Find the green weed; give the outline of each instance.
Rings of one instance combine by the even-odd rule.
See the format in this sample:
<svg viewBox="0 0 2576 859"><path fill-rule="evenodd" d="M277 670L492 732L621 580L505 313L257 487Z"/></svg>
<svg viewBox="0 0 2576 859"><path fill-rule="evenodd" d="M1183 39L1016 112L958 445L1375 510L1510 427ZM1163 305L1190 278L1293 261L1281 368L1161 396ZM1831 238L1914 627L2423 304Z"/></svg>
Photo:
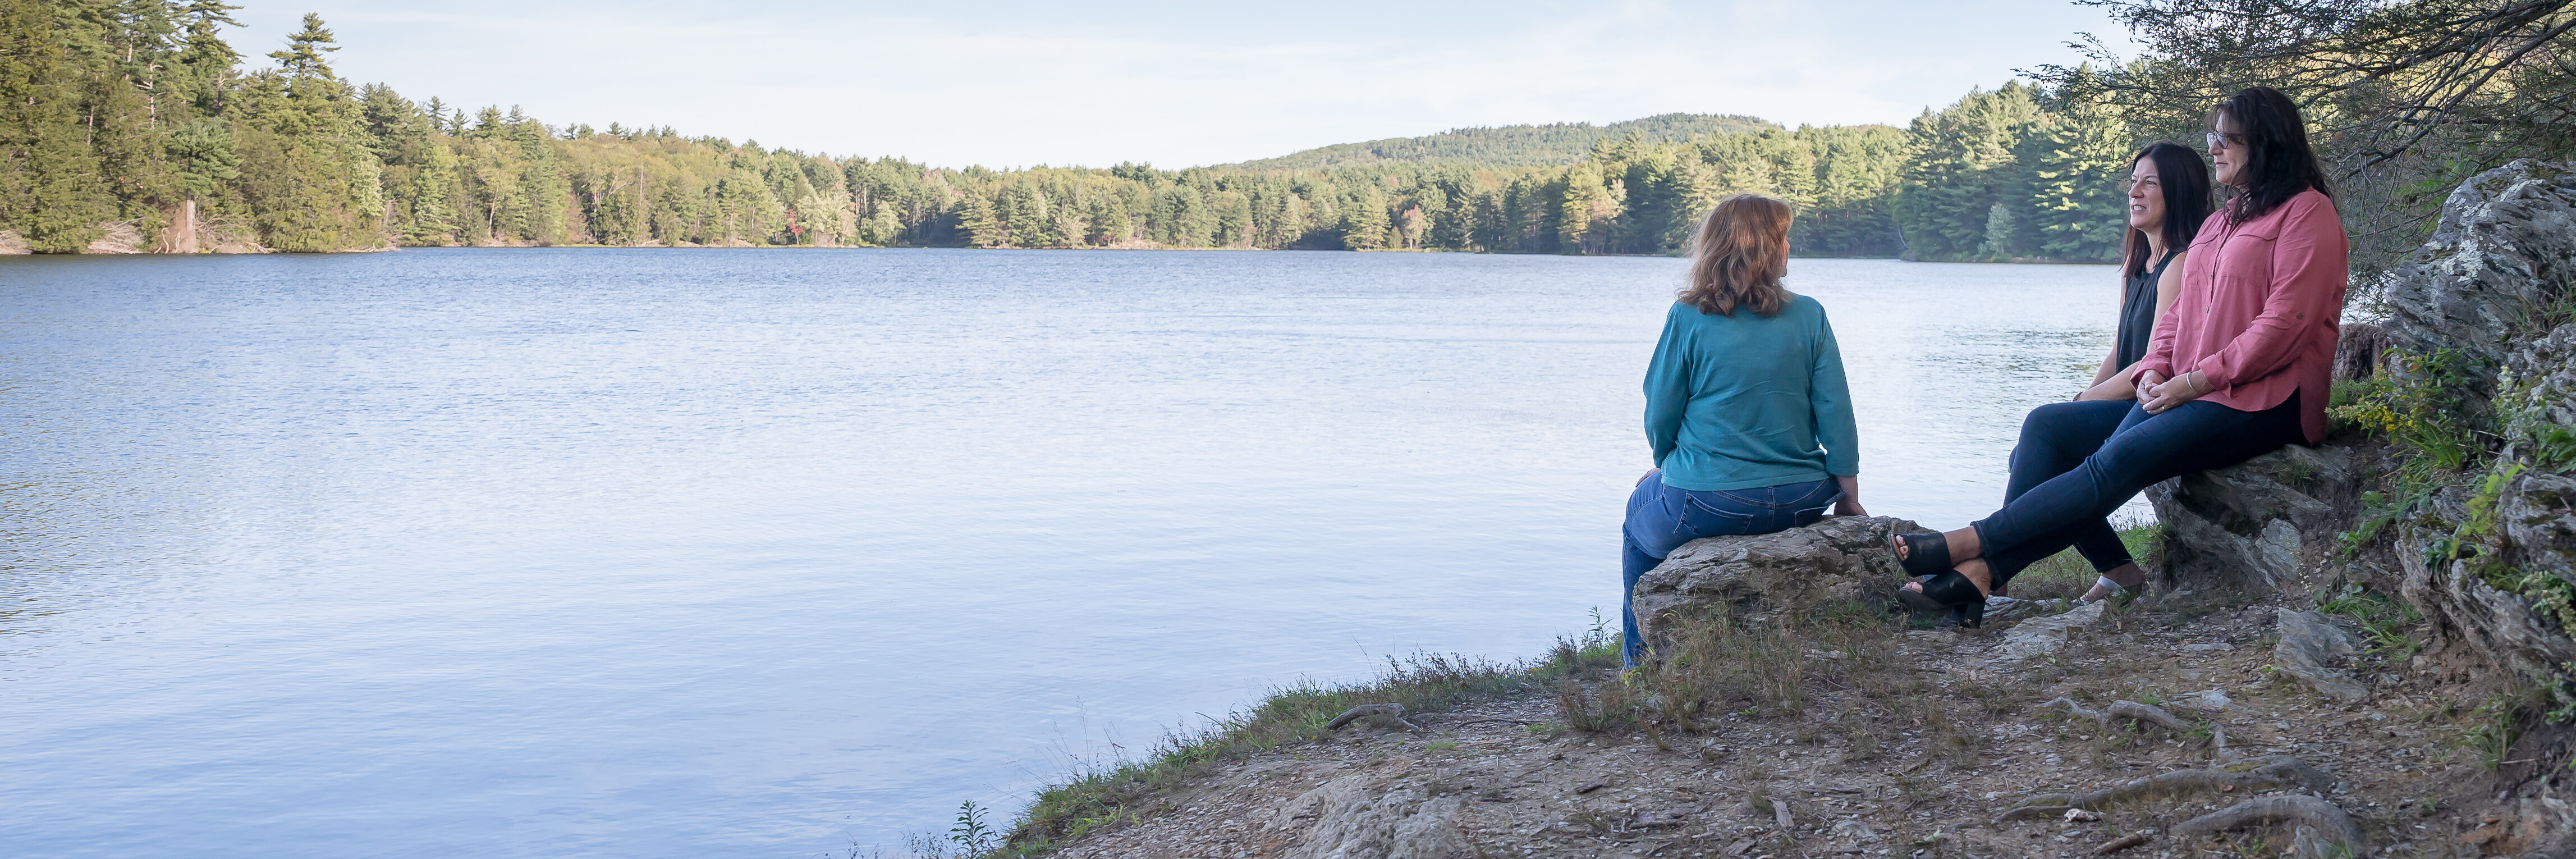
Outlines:
<svg viewBox="0 0 2576 859"><path fill-rule="evenodd" d="M2413 656L2423 645L2413 637L2413 630L2422 623L2422 616L2411 604L2376 592L2356 583L2347 585L2333 597L2320 602L2318 609L2321 613L2339 615L2353 619L2362 629L2370 651L2387 659L2401 662Z"/></svg>
<svg viewBox="0 0 2576 859"><path fill-rule="evenodd" d="M1155 811L1149 805L1160 789L1196 774L1208 764L1284 744L1315 740L1333 717L1359 704L1400 703L1409 711L1436 713L1477 697L1507 693L1528 687L1546 667L1425 653L1400 662L1391 656L1387 675L1370 683L1328 686L1308 682L1276 691L1250 709L1234 714L1196 734L1168 736L1141 760L1115 761L1078 770L1063 784L1045 789L991 855L1022 856L1042 854L1055 845L1105 827L1136 822ZM1577 648L1578 659L1593 660L1599 647Z"/></svg>

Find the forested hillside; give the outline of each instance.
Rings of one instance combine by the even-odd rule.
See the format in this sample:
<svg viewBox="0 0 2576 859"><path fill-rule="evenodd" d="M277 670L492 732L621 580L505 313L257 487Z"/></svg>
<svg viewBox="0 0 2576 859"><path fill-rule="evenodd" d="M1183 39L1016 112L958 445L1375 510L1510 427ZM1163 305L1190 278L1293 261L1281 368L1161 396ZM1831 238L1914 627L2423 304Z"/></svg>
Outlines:
<svg viewBox="0 0 2576 859"><path fill-rule="evenodd" d="M1381 161L1454 162L1499 167L1558 166L1584 158L1596 144L1637 134L1650 143L1686 142L1710 134L1747 132L1779 127L1760 118L1742 116L1672 113L1597 126L1586 122L1457 129L1428 136L1386 139L1321 147L1278 157L1218 166L1222 170L1322 169Z"/></svg>
<svg viewBox="0 0 2576 859"><path fill-rule="evenodd" d="M814 154L653 127L549 123L497 105L473 110L340 79L329 59L341 47L316 15L257 68L218 35L236 7L216 0L0 0L0 250L71 252L247 250L326 251L424 245L742 245L1412 249L1581 254L1677 252L1698 214L1726 193L1774 193L1800 206L1794 239L1799 254L1957 260L2036 258L2101 262L2116 255L2122 209L2112 189L2133 136L2104 112L2060 108L2048 94L2017 83L1975 93L1899 127L1779 127L1753 118L1671 114L1601 127L1577 124L1481 129L1320 149L1268 161L1173 171L1138 165L998 171Z"/></svg>

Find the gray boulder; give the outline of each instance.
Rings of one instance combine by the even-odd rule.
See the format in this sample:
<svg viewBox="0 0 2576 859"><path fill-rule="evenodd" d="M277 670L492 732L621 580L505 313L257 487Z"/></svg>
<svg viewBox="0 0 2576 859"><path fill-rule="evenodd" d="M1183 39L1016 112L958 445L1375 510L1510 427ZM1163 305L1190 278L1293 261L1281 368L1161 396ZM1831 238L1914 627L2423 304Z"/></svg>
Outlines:
<svg viewBox="0 0 2576 859"><path fill-rule="evenodd" d="M1923 530L1910 521L1888 517L1830 517L1810 526L1766 535L1707 538L1686 543L1640 579L1630 600L1649 645L1663 649L1675 624L1686 619L1709 620L1721 614L1737 620L1762 620L1834 603L1856 603L1882 607L1894 599L1895 590L1907 581L1888 544L1893 533Z"/></svg>
<svg viewBox="0 0 2576 859"><path fill-rule="evenodd" d="M2331 667L2335 662L2361 653L2355 638L2315 612L2278 609L2276 615L2280 635L2275 648L2275 661L2281 671L2298 679L2322 695L2342 703L2353 703L2366 699L2369 690L2349 674Z"/></svg>
<svg viewBox="0 0 2576 859"><path fill-rule="evenodd" d="M1275 813L1271 828L1291 830L1304 826L1307 830L1298 844L1286 853L1292 859L1465 859L1477 853L1459 824L1463 802L1455 796L1435 796L1413 783L1380 784L1367 775L1353 775L1332 781L1294 799Z"/></svg>
<svg viewBox="0 0 2576 859"><path fill-rule="evenodd" d="M2576 168L2524 158L2470 178L2449 195L2434 233L2415 257L2391 273L2382 300L2389 315L2384 327L2392 348L2426 355L2437 349L2461 353L2473 369L2468 392L2481 401L2496 392L2495 368L2505 367L2510 354L2539 332L2528 330L2535 313L2563 307L2569 283L2576 282ZM2404 376L2410 369L2391 365L2387 371Z"/></svg>
<svg viewBox="0 0 2576 859"><path fill-rule="evenodd" d="M2101 623L2105 602L2086 603L2064 613L2024 621L2013 626L2004 633L2004 640L1998 651L1998 659L2015 660L2051 654L2060 650L2086 630Z"/></svg>
<svg viewBox="0 0 2576 859"><path fill-rule="evenodd" d="M2391 274L2386 295L2391 348L2419 355L2445 350L2466 357L2442 389L2460 395L2458 409L2501 425L2505 442L2485 474L2472 474L2397 528L2392 549L2406 599L2425 613L2445 643L2462 642L2532 680L2562 690L2576 656L2576 543L2576 481L2566 474L2576 463L2576 359L2576 322L2564 322L2576 307L2576 169L2524 159L2471 178L2447 199L2439 227L2417 257ZM2421 369L2393 360L2384 370L2402 378Z"/></svg>
<svg viewBox="0 0 2576 859"><path fill-rule="evenodd" d="M2350 527L2350 510L2341 502L2354 495L2353 450L2339 446L2306 447L2294 445L2231 467L2189 474L2152 486L2146 493L2166 533L2166 566L2160 571L2166 587L2183 590L2228 587L2270 592L2296 580L2304 566L2332 552L2335 535Z"/></svg>

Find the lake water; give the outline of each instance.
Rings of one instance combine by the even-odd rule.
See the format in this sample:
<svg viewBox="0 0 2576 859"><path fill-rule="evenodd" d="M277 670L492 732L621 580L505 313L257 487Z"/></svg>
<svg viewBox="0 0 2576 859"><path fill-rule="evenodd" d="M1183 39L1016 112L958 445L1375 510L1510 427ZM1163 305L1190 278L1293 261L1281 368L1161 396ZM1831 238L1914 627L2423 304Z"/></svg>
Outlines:
<svg viewBox="0 0 2576 859"><path fill-rule="evenodd" d="M1647 462L1638 385L1682 260L1440 254L527 249L256 257L0 258L0 793L0 854L22 857L808 856L939 828L968 798L1009 812L1075 760L1136 751L1286 683L1361 679L1419 649L1517 659L1616 611L1620 503ZM1856 392L1867 508L1954 528L2000 501L2004 458L2026 408L2070 396L2109 346L2117 283L2112 268L1795 260L1789 285L1829 307Z"/></svg>

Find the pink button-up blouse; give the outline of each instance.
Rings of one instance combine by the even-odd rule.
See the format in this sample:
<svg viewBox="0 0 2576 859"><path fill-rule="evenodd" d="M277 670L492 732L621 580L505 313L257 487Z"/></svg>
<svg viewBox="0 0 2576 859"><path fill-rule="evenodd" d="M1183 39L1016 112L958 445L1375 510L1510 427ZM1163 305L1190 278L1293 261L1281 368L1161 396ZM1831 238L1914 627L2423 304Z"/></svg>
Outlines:
<svg viewBox="0 0 2576 859"><path fill-rule="evenodd" d="M2306 440L2312 444L2323 440L2341 309L2348 276L2348 239L2331 199L2311 188L2264 215L2230 227L2223 212L2210 216L2190 246L2179 296L2156 325L2147 355L2131 379L2151 369L2169 378L2195 370L2202 372L2211 392L2199 398L2246 412L2276 407L2297 391Z"/></svg>

